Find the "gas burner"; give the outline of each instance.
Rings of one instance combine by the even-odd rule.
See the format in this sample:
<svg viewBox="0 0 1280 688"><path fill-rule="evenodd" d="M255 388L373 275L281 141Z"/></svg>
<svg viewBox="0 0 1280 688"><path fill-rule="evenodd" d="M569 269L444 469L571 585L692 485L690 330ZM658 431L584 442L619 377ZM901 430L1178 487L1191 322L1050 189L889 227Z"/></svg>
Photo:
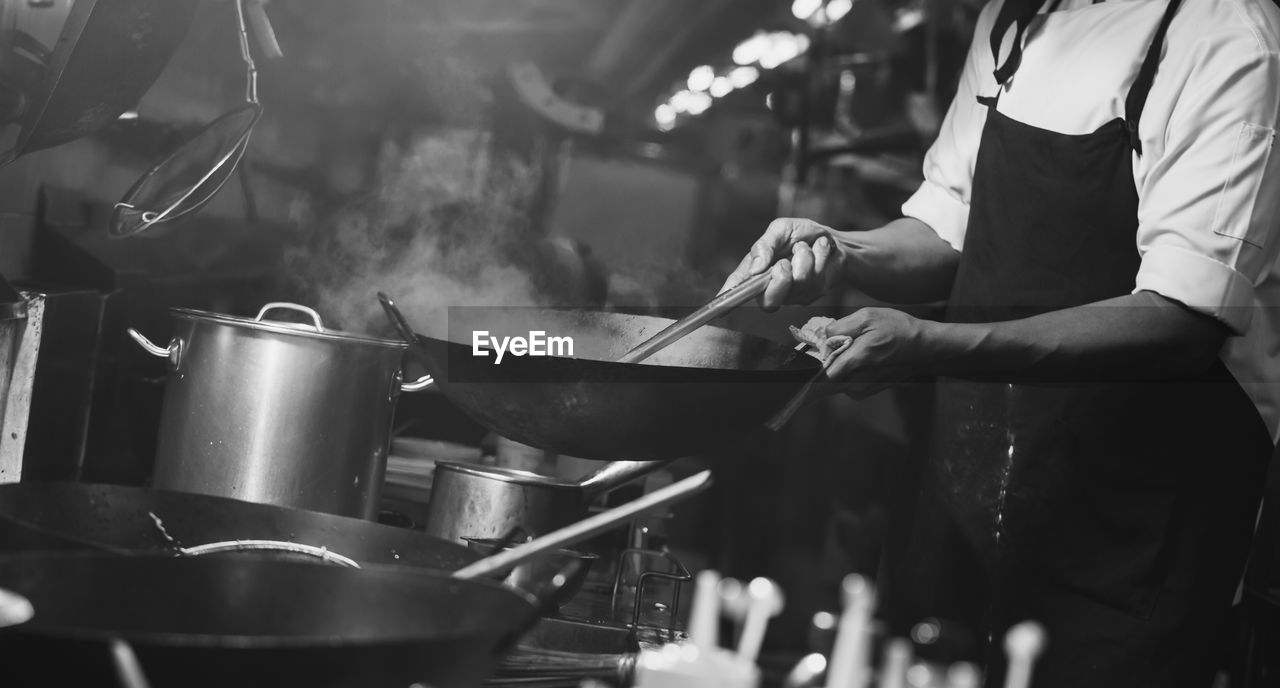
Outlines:
<svg viewBox="0 0 1280 688"><path fill-rule="evenodd" d="M679 613L681 586L693 579L686 567L669 551L627 547L619 553L611 573L605 572L588 581L577 595L560 609L559 615L544 618L522 640L516 651L506 659L486 686L503 686L576 687L587 677L618 686L632 685L636 657L640 650L687 639Z"/></svg>

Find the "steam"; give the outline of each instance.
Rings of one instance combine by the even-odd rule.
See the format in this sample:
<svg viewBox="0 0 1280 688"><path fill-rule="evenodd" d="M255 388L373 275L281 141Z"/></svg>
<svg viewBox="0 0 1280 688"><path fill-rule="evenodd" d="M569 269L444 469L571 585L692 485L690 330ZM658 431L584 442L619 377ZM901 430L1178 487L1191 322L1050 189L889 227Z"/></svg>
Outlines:
<svg viewBox="0 0 1280 688"><path fill-rule="evenodd" d="M327 320L350 332L389 335L391 331L375 296L380 290L390 295L420 333L446 337L449 306L552 306L538 278L537 237L532 234L526 206L538 182L536 173L515 160L489 160L487 141L481 136L461 132L421 138L404 148L388 144L382 153L376 191L358 205L342 210L315 231L309 243L287 255L288 264L308 300Z"/></svg>
<svg viewBox="0 0 1280 688"><path fill-rule="evenodd" d="M384 144L371 193L308 228L306 243L285 254L297 300L318 309L327 326L353 333L397 338L376 298L378 291L391 296L419 333L447 339L449 308L462 306L620 308L663 311L700 305L714 295L728 270L694 270L679 259L677 250L650 258L619 250L608 268L587 254L586 241L544 236L531 224L530 209L542 183L539 170L517 159L494 157L487 134L461 130L421 136L408 145ZM607 205L593 214L606 222L610 214Z"/></svg>

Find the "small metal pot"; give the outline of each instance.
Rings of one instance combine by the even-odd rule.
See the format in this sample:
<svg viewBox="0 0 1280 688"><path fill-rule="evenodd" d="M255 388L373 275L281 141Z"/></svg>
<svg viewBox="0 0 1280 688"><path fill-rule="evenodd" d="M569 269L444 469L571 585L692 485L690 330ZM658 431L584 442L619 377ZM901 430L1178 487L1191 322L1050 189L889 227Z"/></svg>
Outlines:
<svg viewBox="0 0 1280 688"><path fill-rule="evenodd" d="M455 542L463 538L501 538L517 527L536 537L586 518L588 503L595 497L667 465L671 461L615 461L607 464L578 483L565 482L532 473L496 467L451 463L436 463L425 526L427 534Z"/></svg>
<svg viewBox="0 0 1280 688"><path fill-rule="evenodd" d="M318 314L310 308L288 303L269 303L252 319L186 309L171 309L178 323L168 348L156 346L132 328L128 333L147 351L170 361L162 410L153 482L156 488L198 493L369 519L375 518L384 475L393 411L400 392L420 389L431 383L428 377L409 385L401 384L403 342L362 337L325 329ZM307 314L312 325L263 320L267 312L283 308Z"/></svg>

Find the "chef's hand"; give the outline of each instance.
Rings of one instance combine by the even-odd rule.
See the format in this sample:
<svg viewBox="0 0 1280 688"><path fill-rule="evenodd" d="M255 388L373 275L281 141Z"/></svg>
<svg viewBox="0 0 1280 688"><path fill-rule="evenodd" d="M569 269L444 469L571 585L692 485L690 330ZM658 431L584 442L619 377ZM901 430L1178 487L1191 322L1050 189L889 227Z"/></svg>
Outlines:
<svg viewBox="0 0 1280 688"><path fill-rule="evenodd" d="M762 308L771 312L784 304L802 304L811 302L824 294L836 284L843 269L844 255L833 230L810 220L795 218L780 218L773 221L722 286L722 293L752 276L769 270L771 274L769 283L759 300Z"/></svg>
<svg viewBox="0 0 1280 688"><path fill-rule="evenodd" d="M931 373L928 367L932 360L928 354L930 339L927 323L895 309L875 307L861 309L846 317L826 325L825 337L844 335L852 338L851 345L827 365L826 372L828 379L841 385L841 390L855 397L862 398L887 388Z"/></svg>

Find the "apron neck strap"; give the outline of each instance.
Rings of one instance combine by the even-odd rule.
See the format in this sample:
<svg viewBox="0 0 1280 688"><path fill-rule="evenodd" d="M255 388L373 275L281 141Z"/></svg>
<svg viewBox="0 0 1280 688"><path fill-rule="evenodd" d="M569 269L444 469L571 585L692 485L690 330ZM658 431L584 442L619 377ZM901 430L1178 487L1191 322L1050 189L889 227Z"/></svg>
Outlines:
<svg viewBox="0 0 1280 688"><path fill-rule="evenodd" d="M1140 118L1155 77L1168 29L1182 0L1169 0L1168 4L1149 47L1139 71L1127 95L1125 103L1125 124L1133 150L1140 156L1142 151L1138 128Z"/></svg>
<svg viewBox="0 0 1280 688"><path fill-rule="evenodd" d="M1017 70L1021 62L1024 33L1027 27L1044 4L1046 0L1006 0L997 17L990 38L993 60L996 67L994 74L998 87L1002 87ZM1003 64L1000 63L1000 50L1004 37L1011 25L1016 25L1016 31L1010 53Z"/></svg>

